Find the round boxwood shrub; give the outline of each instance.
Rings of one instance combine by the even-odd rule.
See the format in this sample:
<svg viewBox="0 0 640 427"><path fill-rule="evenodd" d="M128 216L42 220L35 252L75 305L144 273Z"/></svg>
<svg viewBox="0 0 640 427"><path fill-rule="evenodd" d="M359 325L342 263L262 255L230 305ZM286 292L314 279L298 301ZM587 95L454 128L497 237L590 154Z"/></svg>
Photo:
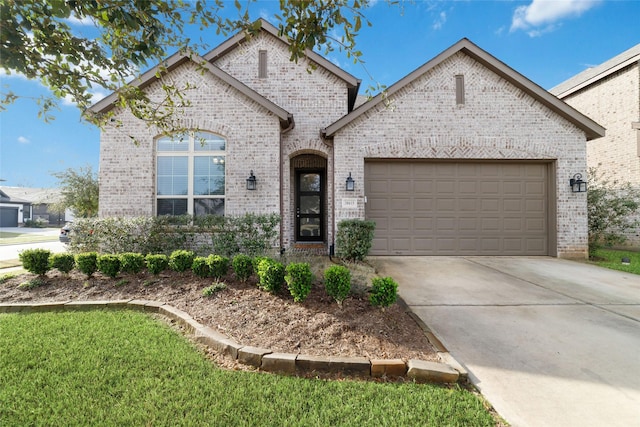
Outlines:
<svg viewBox="0 0 640 427"><path fill-rule="evenodd" d="M120 271L120 265L121 267L120 259L118 255L110 254L105 254L97 256L97 267L99 271L109 277L114 278L117 276Z"/></svg>
<svg viewBox="0 0 640 427"><path fill-rule="evenodd" d="M206 257L195 257L192 264L192 271L196 276L204 278L210 276L211 272L208 262Z"/></svg>
<svg viewBox="0 0 640 427"><path fill-rule="evenodd" d="M177 272L183 272L189 269L191 269L195 255L193 251L185 250L176 250L171 253L169 260L169 268Z"/></svg>
<svg viewBox="0 0 640 427"><path fill-rule="evenodd" d="M74 269L75 265L75 259L73 254L65 253L56 253L51 256L50 261L51 268L54 268L63 273L67 274Z"/></svg>
<svg viewBox="0 0 640 427"><path fill-rule="evenodd" d="M169 264L169 256L162 254L148 254L145 258L147 268L149 272L156 275L167 269Z"/></svg>
<svg viewBox="0 0 640 427"><path fill-rule="evenodd" d="M328 268L324 271L325 285L327 294L336 300L340 304L346 299L350 292L351 288L351 278L349 269L343 266L335 265Z"/></svg>
<svg viewBox="0 0 640 427"><path fill-rule="evenodd" d="M253 266L252 259L250 256L243 254L239 254L234 257L232 261L232 265L234 272L239 281L245 282L252 274L254 269Z"/></svg>
<svg viewBox="0 0 640 427"><path fill-rule="evenodd" d="M370 295L370 303L374 306L386 307L391 305L396 302L398 285L391 277L385 277L383 278L377 277L372 279L372 289Z"/></svg>
<svg viewBox="0 0 640 427"><path fill-rule="evenodd" d="M218 279L224 276L228 273L229 265L229 258L219 255L210 255L207 259L208 264L211 272L211 274L214 278Z"/></svg>
<svg viewBox="0 0 640 427"><path fill-rule="evenodd" d="M97 256L98 256L96 252L87 252L83 253L80 253L75 256L76 268L81 272L87 276L87 278L91 277L97 270Z"/></svg>
<svg viewBox="0 0 640 427"><path fill-rule="evenodd" d="M121 266L121 271L127 273L139 273L144 268L145 264L145 257L140 253L126 252L119 255Z"/></svg>
<svg viewBox="0 0 640 427"><path fill-rule="evenodd" d="M258 269L259 287L262 289L275 294L281 289L282 284L284 281L285 269L283 264L270 258L264 258L259 262Z"/></svg>
<svg viewBox="0 0 640 427"><path fill-rule="evenodd" d="M52 253L48 250L42 249L27 249L19 252L19 260L21 261L23 268L29 272L40 276L44 276L50 268L49 259Z"/></svg>
<svg viewBox="0 0 640 427"><path fill-rule="evenodd" d="M289 291L293 297L295 302L301 302L305 300L311 291L313 275L311 271L309 263L292 263L286 266L286 271L285 280L288 286Z"/></svg>

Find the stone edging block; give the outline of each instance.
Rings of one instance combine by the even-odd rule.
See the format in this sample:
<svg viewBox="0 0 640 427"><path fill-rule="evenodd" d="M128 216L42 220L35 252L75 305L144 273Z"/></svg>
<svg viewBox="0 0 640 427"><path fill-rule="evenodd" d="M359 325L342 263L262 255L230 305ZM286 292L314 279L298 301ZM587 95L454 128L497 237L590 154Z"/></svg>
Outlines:
<svg viewBox="0 0 640 427"><path fill-rule="evenodd" d="M459 378L459 373L448 365L440 363L411 359L407 365L408 367L407 376L414 379L431 382L456 383Z"/></svg>
<svg viewBox="0 0 640 427"><path fill-rule="evenodd" d="M375 377L392 376L405 376L407 371L407 366L403 360L399 359L371 359L371 376Z"/></svg>
<svg viewBox="0 0 640 427"><path fill-rule="evenodd" d="M406 364L400 359L371 359L364 357L332 357L285 353L274 353L269 349L242 345L209 327L202 325L185 312L165 303L154 301L132 299L134 300L44 302L38 303L0 304L0 313L11 313L65 310L89 310L97 308L125 308L159 313L173 320L182 326L195 337L196 342L206 345L216 352L244 364L256 367L266 371L293 374L297 371L331 373L341 373L375 377L390 376L405 376L420 381L454 383L467 377L467 371L440 345L438 354L447 363L438 363L412 359ZM430 333L427 328L426 333Z"/></svg>
<svg viewBox="0 0 640 427"><path fill-rule="evenodd" d="M237 359L240 363L251 366L258 367L262 365L262 357L273 352L269 349L249 346L239 348Z"/></svg>
<svg viewBox="0 0 640 427"><path fill-rule="evenodd" d="M285 373L290 374L294 374L296 370L296 364L297 354L285 353L271 353L263 356L262 359L261 369L265 371Z"/></svg>

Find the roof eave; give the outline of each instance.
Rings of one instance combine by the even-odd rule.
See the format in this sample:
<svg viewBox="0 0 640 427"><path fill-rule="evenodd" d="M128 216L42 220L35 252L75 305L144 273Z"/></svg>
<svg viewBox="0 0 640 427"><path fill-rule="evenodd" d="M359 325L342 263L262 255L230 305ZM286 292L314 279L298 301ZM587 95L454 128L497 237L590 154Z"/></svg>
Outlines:
<svg viewBox="0 0 640 427"><path fill-rule="evenodd" d="M558 98L562 99L587 87L629 66L636 64L640 64L640 55L637 55L612 67L576 85L557 94Z"/></svg>

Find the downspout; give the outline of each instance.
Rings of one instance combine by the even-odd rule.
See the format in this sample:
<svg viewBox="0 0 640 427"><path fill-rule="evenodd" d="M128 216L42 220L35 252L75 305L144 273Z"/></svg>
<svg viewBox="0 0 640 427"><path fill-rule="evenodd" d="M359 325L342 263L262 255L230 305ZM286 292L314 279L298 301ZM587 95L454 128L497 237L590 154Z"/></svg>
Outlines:
<svg viewBox="0 0 640 427"><path fill-rule="evenodd" d="M320 129L320 136L322 141L326 146L330 148L331 156L332 178L332 210L331 214L332 224L331 223L332 239L329 249L330 260L333 255L335 246L335 236L336 228L335 215L336 207L335 209L336 199L335 164L335 153L333 141L333 137L327 137L326 132L326 128Z"/></svg>
<svg viewBox="0 0 640 427"><path fill-rule="evenodd" d="M279 143L279 174L280 178L279 193L279 200L281 220L280 221L280 230L279 234L280 236L279 240L280 248L281 254L284 247L284 240L283 236L284 230L284 225L283 214L284 210L283 189L283 160L284 156L283 141L283 135L291 131L295 127L295 123L293 115L289 114L287 119L288 125L287 127L282 129L280 134Z"/></svg>

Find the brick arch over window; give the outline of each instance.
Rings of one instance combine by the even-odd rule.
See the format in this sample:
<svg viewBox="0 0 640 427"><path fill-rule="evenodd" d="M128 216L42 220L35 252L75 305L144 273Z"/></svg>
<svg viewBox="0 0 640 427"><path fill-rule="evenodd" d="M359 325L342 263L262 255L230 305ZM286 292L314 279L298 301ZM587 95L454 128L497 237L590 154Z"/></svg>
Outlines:
<svg viewBox="0 0 640 427"><path fill-rule="evenodd" d="M319 169L327 167L327 159L319 154L314 154L307 153L294 156L291 159L291 164L294 169L299 169L303 168L310 169Z"/></svg>
<svg viewBox="0 0 640 427"><path fill-rule="evenodd" d="M209 215L224 215L226 191L226 139L214 133L199 130L190 132L186 135L162 136L155 138L156 158L156 215L179 215L188 214L196 216Z"/></svg>

